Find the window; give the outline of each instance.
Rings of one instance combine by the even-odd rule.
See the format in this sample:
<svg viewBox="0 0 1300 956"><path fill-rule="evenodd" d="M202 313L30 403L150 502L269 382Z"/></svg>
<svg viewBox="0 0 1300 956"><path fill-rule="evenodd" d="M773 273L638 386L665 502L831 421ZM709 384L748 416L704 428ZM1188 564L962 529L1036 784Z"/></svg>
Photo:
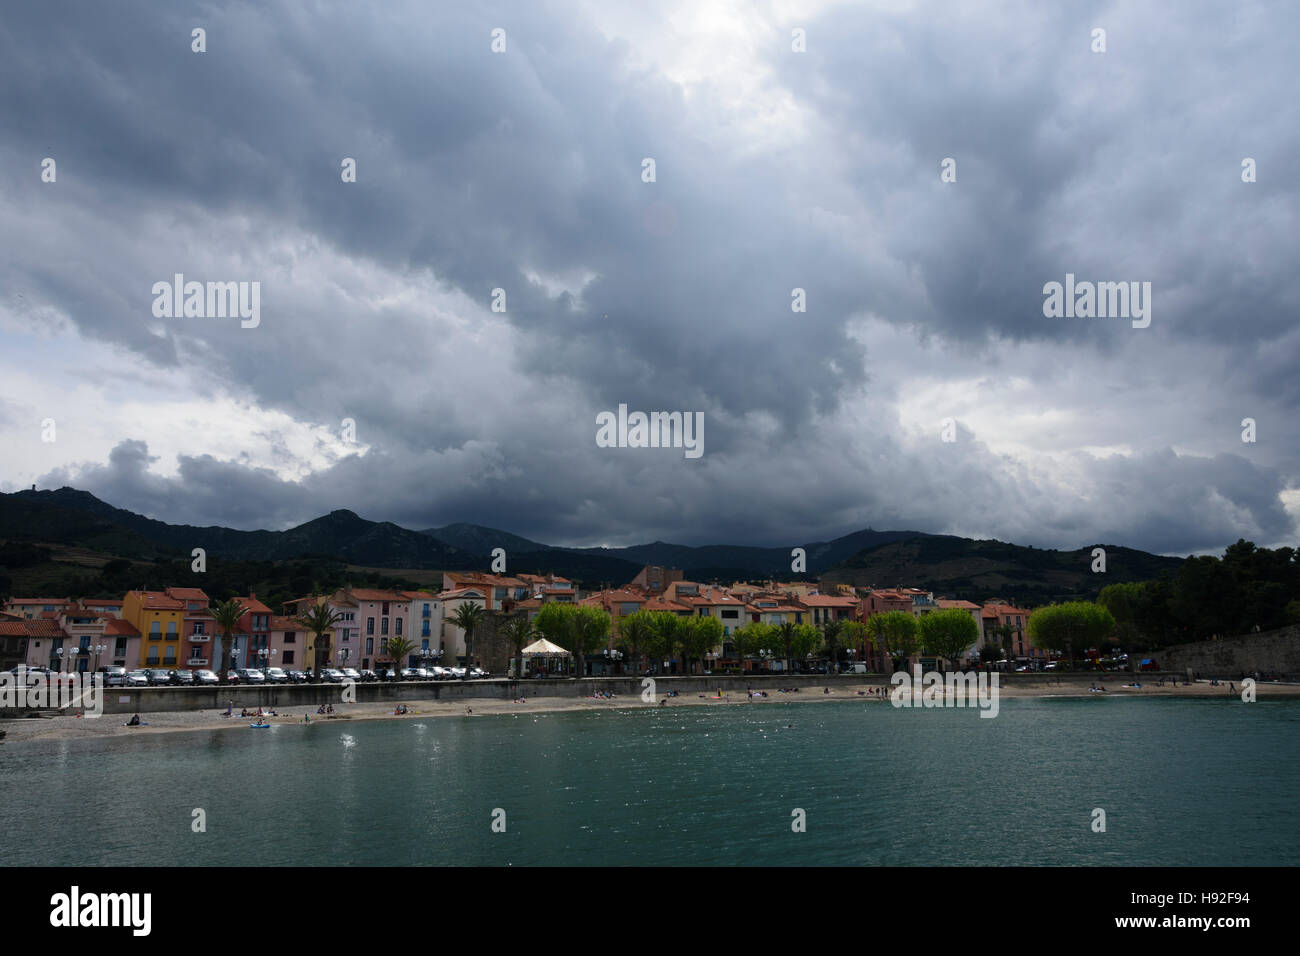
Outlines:
<svg viewBox="0 0 1300 956"><path fill-rule="evenodd" d="M205 634L205 622L195 622L193 629L193 633L197 635Z"/></svg>
<svg viewBox="0 0 1300 956"><path fill-rule="evenodd" d="M167 645L165 653L165 663L172 664L176 664L176 647L173 645Z"/></svg>
<svg viewBox="0 0 1300 956"><path fill-rule="evenodd" d="M367 638L366 643L366 655L373 655L374 651L374 643L373 638Z"/></svg>
<svg viewBox="0 0 1300 956"><path fill-rule="evenodd" d="M161 625L159 621L155 620L150 623L150 635L151 639L158 639L161 633Z"/></svg>
<svg viewBox="0 0 1300 956"><path fill-rule="evenodd" d="M389 631L389 619L385 617L381 619L381 634L387 635Z"/></svg>
<svg viewBox="0 0 1300 956"><path fill-rule="evenodd" d="M173 621L168 622L167 635L169 640L175 639L177 635L177 623Z"/></svg>
<svg viewBox="0 0 1300 956"><path fill-rule="evenodd" d="M376 620L372 617L367 617L367 634L373 635L375 632L374 621Z"/></svg>
<svg viewBox="0 0 1300 956"><path fill-rule="evenodd" d="M423 608L422 617L426 618L430 617L430 603L424 603Z"/></svg>
<svg viewBox="0 0 1300 956"><path fill-rule="evenodd" d="M288 631L290 632L285 632L283 643L288 644L292 644L296 643L296 632Z"/></svg>
<svg viewBox="0 0 1300 956"><path fill-rule="evenodd" d="M291 665L295 663L295 652L292 650L285 650L282 654L282 663L286 665Z"/></svg>
<svg viewBox="0 0 1300 956"><path fill-rule="evenodd" d="M426 619L423 623L422 633L421 636L426 638L430 636L430 622Z"/></svg>
<svg viewBox="0 0 1300 956"><path fill-rule="evenodd" d="M395 634L400 636L403 632L403 619L399 617L395 619Z"/></svg>
<svg viewBox="0 0 1300 956"><path fill-rule="evenodd" d="M721 618L729 620L734 620L739 618L739 610L732 608L721 610Z"/></svg>
<svg viewBox="0 0 1300 956"><path fill-rule="evenodd" d="M126 655L127 647L127 638L117 638L115 646L115 657L123 657Z"/></svg>
<svg viewBox="0 0 1300 956"><path fill-rule="evenodd" d="M157 647L151 647L149 650L149 654L146 662L151 666L157 666L159 662Z"/></svg>
<svg viewBox="0 0 1300 956"><path fill-rule="evenodd" d="M390 614L389 602L382 602L381 616L386 616Z"/></svg>

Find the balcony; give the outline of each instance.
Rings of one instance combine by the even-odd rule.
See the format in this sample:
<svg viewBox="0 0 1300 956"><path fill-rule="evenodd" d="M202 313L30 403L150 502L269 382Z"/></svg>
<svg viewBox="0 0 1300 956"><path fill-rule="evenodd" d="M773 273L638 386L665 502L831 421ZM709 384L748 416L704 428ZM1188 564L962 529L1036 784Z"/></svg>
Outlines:
<svg viewBox="0 0 1300 956"><path fill-rule="evenodd" d="M187 661L187 666L192 667L205 667L209 665L209 659L205 658L192 658Z"/></svg>
<svg viewBox="0 0 1300 956"><path fill-rule="evenodd" d="M203 643L211 641L211 635L197 632L188 636L188 640L194 643Z"/></svg>

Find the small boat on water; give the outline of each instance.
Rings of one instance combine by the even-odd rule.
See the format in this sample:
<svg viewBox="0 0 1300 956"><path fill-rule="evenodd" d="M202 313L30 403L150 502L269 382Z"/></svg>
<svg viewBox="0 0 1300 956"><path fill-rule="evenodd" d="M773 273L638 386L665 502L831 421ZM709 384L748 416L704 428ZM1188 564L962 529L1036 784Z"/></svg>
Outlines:
<svg viewBox="0 0 1300 956"><path fill-rule="evenodd" d="M265 729L271 726L269 723L261 722L263 723L256 723L250 724L250 727L254 729Z"/></svg>

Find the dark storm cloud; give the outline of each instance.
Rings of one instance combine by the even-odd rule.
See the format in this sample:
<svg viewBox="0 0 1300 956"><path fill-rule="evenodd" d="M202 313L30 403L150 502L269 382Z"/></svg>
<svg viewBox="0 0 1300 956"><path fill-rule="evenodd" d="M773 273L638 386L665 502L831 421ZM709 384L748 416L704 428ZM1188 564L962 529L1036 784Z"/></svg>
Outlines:
<svg viewBox="0 0 1300 956"><path fill-rule="evenodd" d="M791 54L783 24L763 50L771 77L744 109L794 103L760 129L770 147L752 150L714 91L685 90L566 5L323 5L319 14L291 5L17 5L0 24L1 198L24 232L0 246L0 283L65 313L86 337L121 344L158 365L195 369L197 382L316 425L356 418L369 449L295 483L212 455L180 455L178 479L153 475L143 435L124 435L106 465L72 461L46 475L170 521L280 527L341 506L416 528L467 519L566 544L651 539L805 542L868 525L978 534L1071 547L1103 538L1166 552L1216 546L1247 532L1275 541L1295 530L1277 495L1297 481L1297 461L1278 449L1265 461L1182 452L1199 426L1159 435L1130 457L1081 457L1071 483L1013 466L966 431L958 450L906 434L882 380L899 378L897 354L848 334L863 314L984 357L989 377L1027 375L1052 399L1052 375L1017 363L1021 343L1059 341L1079 367L1103 370L1121 358L1169 373L1169 341L1230 353L1231 420L1259 408L1294 408L1294 187L1283 170L1298 144L1289 43L1298 16L1286 7L1245 7L1230 16L1196 7L1171 22L1155 8L953 8L941 16L835 7L808 23L809 53ZM707 455L698 463L594 448L594 415L623 401L638 409L705 410ZM255 331L150 318L150 286L178 271L193 279L263 279L263 324ZM1044 319L1041 287L1071 271L1086 279L1152 280L1157 294L1153 327ZM915 371L969 375L968 364L936 351L916 361ZM1123 423L1123 394L1098 395L1096 416ZM1203 381L1169 385L1166 400L1203 402ZM498 286L508 291L507 325L491 324L489 295ZM1273 417L1269 449L1286 448L1297 427ZM59 160L57 191L35 176L44 155ZM1108 53L1087 51L1091 26L1109 28ZM1239 160L1257 157L1262 181L1241 184ZM486 336L468 348L443 313ZM489 53L489 29L507 28L509 52ZM958 183L939 183L939 161L957 158ZM358 183L339 182L342 157L358 159ZM189 52L191 27L207 29L207 54ZM807 289L808 313L790 312L792 288ZM656 159L658 182L640 182L641 158ZM438 310L400 293L439 294Z"/></svg>

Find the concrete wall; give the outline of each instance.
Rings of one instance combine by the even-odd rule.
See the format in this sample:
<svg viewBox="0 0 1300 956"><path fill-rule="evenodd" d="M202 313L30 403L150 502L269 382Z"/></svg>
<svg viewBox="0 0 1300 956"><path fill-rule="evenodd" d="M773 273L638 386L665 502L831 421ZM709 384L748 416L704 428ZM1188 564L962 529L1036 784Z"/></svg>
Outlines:
<svg viewBox="0 0 1300 956"><path fill-rule="evenodd" d="M1178 645L1140 655L1156 658L1163 670L1185 674L1189 668L1205 677L1225 677L1236 680L1243 674L1274 672L1293 676L1300 675L1300 627L1293 626L1276 630L1226 639Z"/></svg>

